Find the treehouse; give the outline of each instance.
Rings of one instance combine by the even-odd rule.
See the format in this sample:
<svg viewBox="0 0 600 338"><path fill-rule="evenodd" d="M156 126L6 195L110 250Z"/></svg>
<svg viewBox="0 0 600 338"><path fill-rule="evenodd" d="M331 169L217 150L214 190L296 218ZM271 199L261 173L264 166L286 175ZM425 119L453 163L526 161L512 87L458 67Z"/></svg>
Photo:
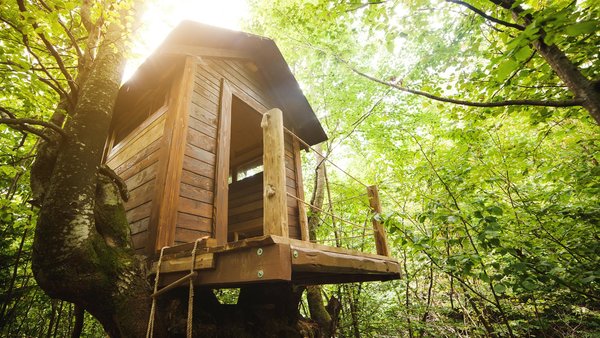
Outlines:
<svg viewBox="0 0 600 338"><path fill-rule="evenodd" d="M160 284L165 285L186 276L197 284L215 287L237 287L248 283L286 281L300 285L395 279L399 278L399 264L389 256L383 226L373 219L378 254L366 253L310 242L301 168L301 150L326 140L327 136L274 42L261 37L185 21L174 30L158 49L120 90L105 152L105 161L126 183L131 196L125 204L135 250L147 256L154 272L160 271ZM376 212L378 207L376 190L371 187L371 201Z"/></svg>

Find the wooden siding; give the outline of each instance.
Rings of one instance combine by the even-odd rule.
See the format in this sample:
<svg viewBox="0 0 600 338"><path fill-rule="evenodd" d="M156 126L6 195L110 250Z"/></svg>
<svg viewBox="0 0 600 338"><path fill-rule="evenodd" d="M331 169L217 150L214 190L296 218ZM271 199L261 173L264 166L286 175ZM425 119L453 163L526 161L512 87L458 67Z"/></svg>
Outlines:
<svg viewBox="0 0 600 338"><path fill-rule="evenodd" d="M131 197L125 204L127 218L131 228L132 238L136 252L142 253L146 250L147 244L150 212L152 208L152 199L156 184L156 178L159 156L159 151L163 137L167 107L162 107L136 128L118 144L111 149L107 157L106 164L116 172L126 183Z"/></svg>
<svg viewBox="0 0 600 338"><path fill-rule="evenodd" d="M180 185L180 195L176 221L175 244L194 242L197 238L212 234L213 220L214 187L216 156L219 96L220 89L218 83L208 81L203 75L203 70L197 67L194 77L193 89L189 113L188 128L183 163L183 170Z"/></svg>
<svg viewBox="0 0 600 338"><path fill-rule="evenodd" d="M204 58L198 63L195 77L183 169L184 173L181 184L175 244L193 241L199 237L212 234L214 228L215 168L217 158L219 111L220 107L221 81L226 80L234 95L259 112L263 112L276 106L265 90L265 83L252 68L244 60L213 58ZM236 185L229 187L228 226L230 241L234 230L257 228L247 235L260 235L262 224L262 179L259 185L247 191L241 196ZM286 168L287 188L289 193L297 197L294 155L291 137L286 134ZM298 203L295 199L288 197L289 232L292 238L301 238L299 223ZM238 203L247 203L243 207Z"/></svg>

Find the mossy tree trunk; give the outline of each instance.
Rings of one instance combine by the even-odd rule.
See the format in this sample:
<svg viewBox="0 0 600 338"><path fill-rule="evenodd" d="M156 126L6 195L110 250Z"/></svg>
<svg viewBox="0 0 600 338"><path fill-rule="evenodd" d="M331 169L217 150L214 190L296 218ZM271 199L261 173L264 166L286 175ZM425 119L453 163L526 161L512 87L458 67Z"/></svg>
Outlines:
<svg viewBox="0 0 600 338"><path fill-rule="evenodd" d="M130 243L129 230L119 188L110 178L102 174L100 168L103 150L124 65L121 24L113 23L109 27L95 60L89 64L89 75L80 83L76 94L77 102L64 126L65 134L56 146L51 159L39 156L37 165L46 175L42 196L40 213L35 233L32 268L39 285L52 297L70 301L84 308L98 319L111 336L141 336L145 334L149 305L150 288L144 272L144 266L135 256Z"/></svg>

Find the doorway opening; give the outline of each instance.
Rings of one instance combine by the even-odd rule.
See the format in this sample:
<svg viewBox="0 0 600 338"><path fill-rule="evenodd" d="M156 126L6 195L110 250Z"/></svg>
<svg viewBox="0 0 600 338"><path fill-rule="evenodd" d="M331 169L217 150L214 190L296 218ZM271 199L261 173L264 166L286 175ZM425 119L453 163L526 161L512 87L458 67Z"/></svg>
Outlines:
<svg viewBox="0 0 600 338"><path fill-rule="evenodd" d="M263 137L260 125L262 115L233 94L231 109L231 132L229 168L228 203L228 242L262 235L263 229Z"/></svg>

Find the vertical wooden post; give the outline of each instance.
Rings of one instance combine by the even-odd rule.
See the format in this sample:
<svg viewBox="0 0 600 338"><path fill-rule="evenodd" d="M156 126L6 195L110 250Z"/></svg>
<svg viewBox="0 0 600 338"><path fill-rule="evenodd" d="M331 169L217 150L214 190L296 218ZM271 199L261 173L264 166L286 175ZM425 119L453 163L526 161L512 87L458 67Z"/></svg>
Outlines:
<svg viewBox="0 0 600 338"><path fill-rule="evenodd" d="M305 196L304 192L302 170L300 148L299 140L294 137L293 140L293 147L294 167L296 178L296 186L297 196L299 200L304 201ZM306 209L306 205L298 200L299 223L300 227L301 239L305 241L309 241L309 232L307 214Z"/></svg>
<svg viewBox="0 0 600 338"><path fill-rule="evenodd" d="M289 237L287 206L286 183L283 123L282 111L278 109L273 109L264 113L261 124L263 131L263 164L264 168L263 199L263 235L276 235L285 237Z"/></svg>
<svg viewBox="0 0 600 338"><path fill-rule="evenodd" d="M218 133L217 149L214 204L213 238L215 238L218 246L227 244L228 224L228 183L231 140L232 90L224 78L221 85L221 95L220 99Z"/></svg>
<svg viewBox="0 0 600 338"><path fill-rule="evenodd" d="M385 256L389 256L390 255L388 246L387 242L386 233L382 223L378 220L376 216L382 212L381 207L377 186L374 185L367 187L367 192L371 209L373 213L372 221L376 246L377 254Z"/></svg>
<svg viewBox="0 0 600 338"><path fill-rule="evenodd" d="M196 60L193 56L187 56L181 75L175 79L170 93L159 162L159 168L157 173L155 194L153 198L153 207L151 211L148 229L148 243L146 249L149 255L154 254L164 246L170 246L174 244L177 216L177 209L180 192L180 186L187 133L190 105L193 89Z"/></svg>

